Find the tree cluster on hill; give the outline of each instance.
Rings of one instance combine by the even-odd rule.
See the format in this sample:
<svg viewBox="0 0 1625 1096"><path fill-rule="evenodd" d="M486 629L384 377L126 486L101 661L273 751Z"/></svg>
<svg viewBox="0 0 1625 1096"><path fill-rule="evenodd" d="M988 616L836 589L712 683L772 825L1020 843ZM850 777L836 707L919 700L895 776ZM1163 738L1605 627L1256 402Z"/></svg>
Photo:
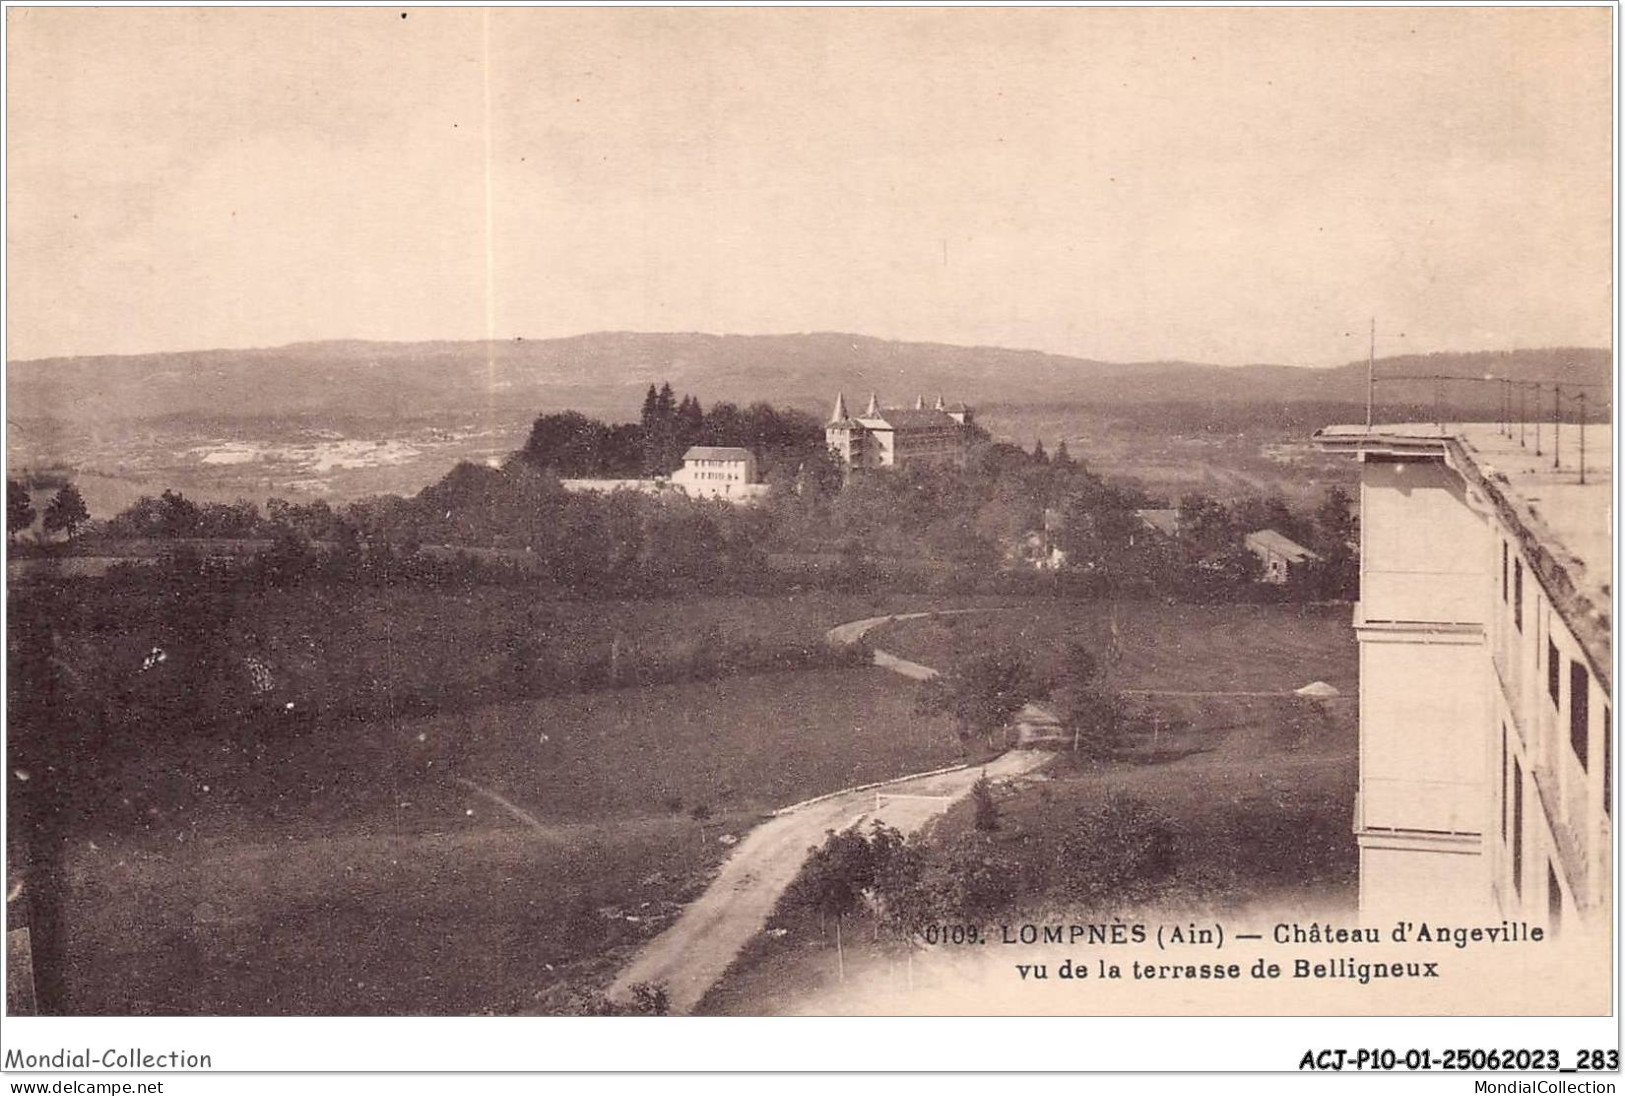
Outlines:
<svg viewBox="0 0 1625 1096"><path fill-rule="evenodd" d="M37 512L25 485L17 480L8 478L6 482L7 492L7 536L14 536L30 528L37 517Z"/></svg>
<svg viewBox="0 0 1625 1096"><path fill-rule="evenodd" d="M847 552L872 560L904 559L957 569L962 578L984 577L998 572L1011 544L1044 524L1046 513L1078 496L1102 507L1129 512L1147 502L1136 492L1110 486L1063 452L1054 459L1041 459L1011 444L985 441L973 447L965 467L913 466L854 475L841 487L823 481L803 483L799 491L773 499L777 551Z"/></svg>
<svg viewBox="0 0 1625 1096"><path fill-rule="evenodd" d="M1313 516L1293 511L1280 496L1247 498L1231 503L1195 493L1179 502L1177 530L1170 535L1147 524L1138 511L1159 508L1159 501L1135 488L1103 479L1059 446L1053 456L987 441L974 449L966 468L919 467L853 476L838 492L811 485L772 500L774 551L842 553L855 576L877 573L886 560L935 565L945 577L942 589L992 586L1090 596L1159 597L1207 601L1351 596L1357 572L1348 543L1353 521L1347 495L1335 487ZM1260 562L1244 545L1245 534L1272 527L1320 554L1322 563L1298 569L1289 588L1266 588L1258 582ZM1055 550L1054 556L1028 557L1032 541Z"/></svg>
<svg viewBox="0 0 1625 1096"><path fill-rule="evenodd" d="M637 423L607 424L572 411L538 416L519 458L564 478L629 478L666 476L682 466L683 453L692 445L735 446L752 449L766 478L797 471L807 461L818 463L824 459L823 427L816 418L801 411L777 409L761 401L744 408L722 401L705 411L697 397L687 394L678 399L669 383L649 387Z"/></svg>
<svg viewBox="0 0 1625 1096"><path fill-rule="evenodd" d="M43 513L42 530L47 537L62 534L71 540L91 520L83 495L72 482L63 482L47 503ZM29 529L40 515L33 504L27 485L19 480L7 478L7 538L14 538Z"/></svg>
<svg viewBox="0 0 1625 1096"><path fill-rule="evenodd" d="M272 520L262 517L255 503L244 500L233 504L205 503L200 505L172 490L165 490L159 497L144 496L106 523L104 531L109 537L148 539L235 539L269 535Z"/></svg>
<svg viewBox="0 0 1625 1096"><path fill-rule="evenodd" d="M623 492L606 495L567 492L554 474L520 460L499 468L463 463L413 498L382 496L335 508L321 500L302 505L272 498L263 513L251 502L200 505L173 491L141 499L100 527L104 538L179 541L207 567L241 570L251 582L282 587L309 582L369 585L460 582L549 584L586 595L639 595L753 588L763 580L764 513L723 503ZM243 557L216 559L209 542L241 539L258 542L258 550Z"/></svg>
<svg viewBox="0 0 1625 1096"><path fill-rule="evenodd" d="M653 392L651 426L606 427L573 413L539 418L527 448L497 468L463 463L413 498L381 496L337 508L319 500L301 505L272 498L262 513L252 502L198 504L171 490L139 501L95 530L111 539L259 540L272 548L258 563L266 581L444 581L448 554L465 553L453 569L475 581L544 583L600 594L776 589L788 583L864 588L995 589L1096 597L1163 597L1204 601L1352 596L1357 578L1350 499L1335 486L1312 515L1292 510L1278 495L1225 502L1197 493L1181 500L1172 534L1150 527L1137 512L1159 501L1098 476L1059 445L1053 456L987 440L974 447L966 467L911 467L843 477L813 428L760 403L743 412L723 403L704 413L691 397L668 405L659 390ZM596 495L566 492L557 471L608 473L658 458L643 443L662 438L663 423L682 425L666 452L686 443L694 423L706 442L744 441L777 454L771 490L761 505L748 507L631 492ZM1316 551L1321 561L1298 568L1285 588L1258 583L1259 562L1242 544L1245 533L1272 528ZM1039 539L1055 554L1038 570L1022 552ZM26 491L9 499L19 521Z"/></svg>
<svg viewBox="0 0 1625 1096"><path fill-rule="evenodd" d="M1194 561L1198 579L1218 573L1222 578L1256 580L1260 571L1259 560L1243 547L1243 538L1250 533L1271 529L1314 551L1319 558L1294 567L1285 586L1274 591L1281 597L1332 599L1354 596L1358 580L1358 565L1352 545L1355 531L1352 500L1342 486L1332 485L1311 515L1291 510L1279 495L1246 497L1228 505L1202 494L1187 495L1179 505L1179 541L1188 566Z"/></svg>

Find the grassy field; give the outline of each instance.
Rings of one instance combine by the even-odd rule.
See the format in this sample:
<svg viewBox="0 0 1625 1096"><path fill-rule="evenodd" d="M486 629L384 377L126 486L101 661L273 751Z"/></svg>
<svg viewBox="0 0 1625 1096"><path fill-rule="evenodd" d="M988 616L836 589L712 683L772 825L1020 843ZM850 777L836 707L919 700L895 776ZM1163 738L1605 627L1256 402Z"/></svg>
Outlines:
<svg viewBox="0 0 1625 1096"><path fill-rule="evenodd" d="M747 596L593 601L540 598L522 588L377 590L310 587L246 593L228 606L217 642L240 678L252 667L266 681L253 728L220 718L198 731L128 748L85 790L76 828L90 840L141 831L171 820L212 814L240 827L267 824L327 828L357 813L375 814L375 801L426 798L418 787L436 748L468 737L443 731L468 724L483 736L515 709L495 706L530 699L599 698L566 703L558 715L526 716L528 723L593 725L597 719L626 720L626 689L666 682L722 681L741 665L757 670L798 670L831 664L823 633L836 623L919 604L922 598L886 598L819 593L773 598ZM171 645L164 628L168 610L147 593L100 612L75 652L81 673L123 688L139 687L158 674L178 674L176 658L153 670L142 665L150 651ZM417 744L415 735L432 732L432 749ZM556 736L568 753L577 740Z"/></svg>
<svg viewBox="0 0 1625 1096"><path fill-rule="evenodd" d="M990 839L989 853L1019 865L1017 897L1002 920L1009 922L1090 919L1152 908L1172 918L1217 913L1232 921L1252 908L1327 913L1353 910L1357 895L1357 852L1350 825L1357 778L1356 650L1345 607L1171 606L1122 605L1116 610L1121 657L1108 672L1118 687L1183 691L1285 693L1278 696L1163 696L1146 701L1161 716L1154 745L1143 739L1137 760L1089 764L1063 752L1036 777L997 790L1001 827ZM1089 870L1062 855L1062 836L1080 815L1094 812L1119 791L1141 799L1164 817L1174 836L1174 870L1133 901L1082 908L1065 898L1070 874ZM1043 662L1072 640L1094 643L1111 634L1110 609L1037 605L1021 611L894 624L876 634L877 646L937 666L1002 645L1019 647ZM702 1013L776 1014L839 985L833 944L814 919L789 916L778 925L785 933L760 937L701 1005ZM848 933L847 976L887 975L895 959L868 945L869 929L854 925ZM973 830L969 803L955 807L930 830L934 848L949 848ZM1344 698L1318 705L1289 695L1310 680L1324 680L1344 691Z"/></svg>
<svg viewBox="0 0 1625 1096"><path fill-rule="evenodd" d="M334 764L265 774L263 787L196 789L190 805L155 816L141 837L77 838L68 854L69 1006L72 1012L156 1014L446 1014L568 1011L698 892L728 847L720 838L742 833L772 807L847 785L939 766L959 756L951 727L912 714L912 693L895 677L874 668L760 675L506 704L374 727L351 745L331 744L325 755ZM285 810L262 809L283 793Z"/></svg>
<svg viewBox="0 0 1625 1096"><path fill-rule="evenodd" d="M376 588L311 585L292 588L245 588L220 595L221 641L236 659L254 659L268 675L271 700L305 714L350 711L369 705L404 714L422 713L492 693L491 699L508 699L514 689L530 695L613 685L639 685L681 679L709 658L733 652L820 647L826 629L844 621L924 604L925 596L873 596L815 592L773 597L736 595L607 600L560 598L521 587ZM134 675L153 646L164 643L165 600L138 586L122 592L87 622L85 664L98 673Z"/></svg>
<svg viewBox="0 0 1625 1096"><path fill-rule="evenodd" d="M584 694L552 701L481 709L466 719L441 717L418 724L431 739L466 735L478 748L454 768L548 818L583 820L689 810L698 805L729 812L771 809L829 790L935 767L958 757L958 739L948 721L915 717L907 683L879 669L729 677L708 683Z"/></svg>
<svg viewBox="0 0 1625 1096"><path fill-rule="evenodd" d="M72 851L67 1012L78 1014L149 1015L324 1015L524 1013L569 1010L581 991L611 978L622 954L695 894L725 849L714 840L702 844L693 822L676 818L655 824L591 827L541 840L469 795L476 816L441 833L376 833L354 826L320 839L262 830L257 840L201 838L168 852L109 845ZM745 820L721 818L721 827Z"/></svg>
<svg viewBox="0 0 1625 1096"><path fill-rule="evenodd" d="M523 589L477 587L467 590L362 590L313 588L269 591L243 607L234 624L234 649L258 654L276 677L277 699L306 704L339 704L360 695L398 697L401 712L436 710L454 693L480 692L476 683L488 683L497 700L516 674L537 679L529 685L516 683L521 691L551 693L660 683L707 675L706 665L720 656L785 653L787 669L801 668L796 651L821 647L826 630L847 620L935 605L931 595L864 595L814 591L777 597L739 595L595 601L539 597ZM1009 599L965 598L964 604L1003 604Z"/></svg>
<svg viewBox="0 0 1625 1096"><path fill-rule="evenodd" d="M330 726L318 722L222 784L197 771L174 770L149 791L141 827L76 832L66 853L69 1010L89 1014L450 1014L572 1011L703 888L728 845L771 808L837 788L955 761L959 742L948 725L914 715L914 692L903 680L875 669L826 669L582 692ZM1052 778L1007 794L1002 839L1038 851L1054 819L1122 785L1178 812L1184 856L1170 898L1236 902L1268 893L1349 895L1347 812L1353 781L1352 704L1333 705L1330 726L1306 722L1300 701L1164 699L1186 708L1190 726L1163 735L1160 765L1052 766ZM467 595L392 595L357 606L333 601L328 633L310 627L323 608L268 599L253 612L254 638L299 698L324 695L367 667L411 688L481 671L497 638L517 622L534 625L560 653L609 646L667 652L709 637L813 637L840 620L917 607L913 602L831 597L530 605L502 590ZM1119 659L1110 671L1118 686L1268 691L1322 678L1346 690L1354 685L1353 649L1343 608L1156 606L1118 608ZM1045 653L1111 635L1111 615L1100 606L1036 604L1006 612L890 625L877 635L883 647L938 667L1001 643ZM720 1011L774 1011L785 987L824 977L822 941L792 933L723 984ZM942 823L944 834L967 824L956 812ZM229 737L211 748L255 750Z"/></svg>
<svg viewBox="0 0 1625 1096"><path fill-rule="evenodd" d="M871 634L875 644L897 655L942 669L989 650L1016 649L1027 651L1041 668L1053 664L1069 643L1083 644L1101 658L1107 684L1119 689L1250 692L1289 691L1320 679L1349 694L1357 684L1356 649L1347 605L1197 605L1151 602L1096 603L1033 601L995 613L948 616L889 624ZM1115 623L1116 660L1109 658Z"/></svg>
<svg viewBox="0 0 1625 1096"><path fill-rule="evenodd" d="M889 610L890 600L820 593L778 598L737 596L605 601L584 601L537 597L523 589L478 587L464 591L307 589L269 592L239 614L236 626L243 648L260 651L278 676L277 687L297 703L349 696L361 691L434 699L471 681L488 680L519 672L548 675L564 691L597 675L613 673L618 684L633 685L661 679L670 667L690 664L705 653L755 644L818 644L827 628L849 619ZM528 661L515 664L521 651Z"/></svg>

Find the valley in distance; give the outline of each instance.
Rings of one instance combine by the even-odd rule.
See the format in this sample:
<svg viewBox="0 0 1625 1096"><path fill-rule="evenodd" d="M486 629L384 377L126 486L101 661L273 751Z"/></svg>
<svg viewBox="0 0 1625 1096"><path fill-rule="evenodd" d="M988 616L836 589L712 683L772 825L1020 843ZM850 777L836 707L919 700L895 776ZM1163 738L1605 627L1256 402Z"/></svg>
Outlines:
<svg viewBox="0 0 1625 1096"><path fill-rule="evenodd" d="M15 361L8 364L8 475L72 472L96 518L108 516L144 495L174 489L205 501L351 501L374 494L411 494L435 481L458 461L491 462L518 448L537 413L570 408L611 422L632 419L647 386L667 382L712 402L767 402L824 416L835 390L861 401L871 389L898 403L942 392L974 404L994 437L1030 448L1035 439L1088 446L1094 466L1175 498L1183 490L1304 492L1332 477L1353 482L1346 462L1313 453L1305 439L1317 425L1362 418L1366 363L1326 369L1261 366L1221 367L1179 362L1105 363L1029 351L893 342L840 333L770 336L601 333L561 339L426 343L321 342L274 348ZM1555 349L1383 358L1377 372L1593 381L1609 377L1609 354L1601 350ZM1392 417L1431 417L1436 393L1432 383L1385 383L1379 395ZM1494 385L1461 384L1446 395L1458 414L1493 418L1498 406Z"/></svg>

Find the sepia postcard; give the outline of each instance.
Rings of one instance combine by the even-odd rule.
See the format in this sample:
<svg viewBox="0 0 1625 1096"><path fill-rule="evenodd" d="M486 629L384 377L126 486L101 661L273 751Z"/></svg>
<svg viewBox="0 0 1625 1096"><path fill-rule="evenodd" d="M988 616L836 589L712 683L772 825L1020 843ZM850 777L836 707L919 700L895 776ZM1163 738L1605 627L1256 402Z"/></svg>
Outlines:
<svg viewBox="0 0 1625 1096"><path fill-rule="evenodd" d="M79 8L6 8L5 1072L558 1069L493 1018L592 1018L586 1041L629 1017L769 1017L763 1048L809 1017L1065 1018L1205 1024L1213 1045L1099 1040L1069 1068L1617 1072L1613 730L1615 7ZM717 1027L643 1024L651 1067L709 1046ZM201 1018L325 1020L303 1050ZM1234 1017L1334 1018L1290 1041ZM493 1017L453 1038L420 1018Z"/></svg>

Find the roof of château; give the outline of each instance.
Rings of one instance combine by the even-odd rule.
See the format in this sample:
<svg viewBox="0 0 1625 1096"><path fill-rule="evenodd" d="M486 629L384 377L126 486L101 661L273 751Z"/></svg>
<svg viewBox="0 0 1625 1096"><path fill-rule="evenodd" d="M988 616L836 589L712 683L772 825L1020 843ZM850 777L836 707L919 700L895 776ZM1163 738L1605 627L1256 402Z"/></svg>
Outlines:
<svg viewBox="0 0 1625 1096"><path fill-rule="evenodd" d="M881 411L878 416L863 419L864 424L884 429L888 427L895 430L958 429L961 425L944 411L927 408L923 409L905 408L889 408Z"/></svg>

